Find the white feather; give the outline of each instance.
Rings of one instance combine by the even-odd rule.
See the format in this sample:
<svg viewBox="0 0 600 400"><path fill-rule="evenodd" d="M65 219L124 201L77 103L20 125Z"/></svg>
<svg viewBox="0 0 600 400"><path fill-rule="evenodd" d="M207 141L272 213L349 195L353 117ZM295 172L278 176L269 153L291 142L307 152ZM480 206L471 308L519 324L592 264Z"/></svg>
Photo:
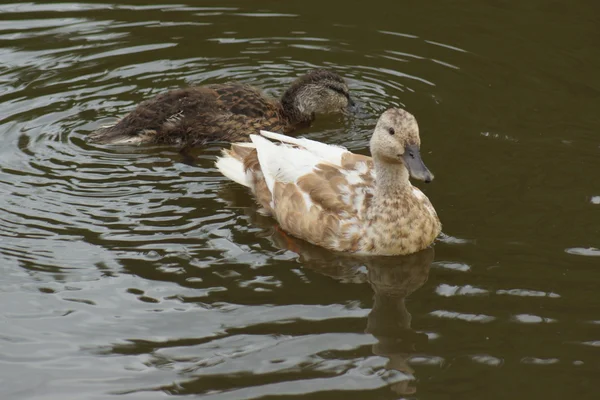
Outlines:
<svg viewBox="0 0 600 400"><path fill-rule="evenodd" d="M324 161L306 150L284 146L277 146L278 150L281 151L281 155L278 160L277 180L284 182L297 182L299 178L307 174L314 172L316 166Z"/></svg>
<svg viewBox="0 0 600 400"><path fill-rule="evenodd" d="M355 170L343 170L341 171L344 176L345 176L346 180L349 185L354 185L359 184L364 182L364 181L359 172Z"/></svg>
<svg viewBox="0 0 600 400"><path fill-rule="evenodd" d="M255 148L255 145L253 143L241 142L237 142L236 141L235 146L249 148Z"/></svg>
<svg viewBox="0 0 600 400"><path fill-rule="evenodd" d="M309 194L304 191L300 190L300 192L302 196L306 207L306 211L309 212L314 204Z"/></svg>
<svg viewBox="0 0 600 400"><path fill-rule="evenodd" d="M265 181L271 193L274 193L275 176L272 172L270 165L270 161L274 158L273 154L275 145L269 141L257 135L250 135L251 140L255 146L257 151L258 160L265 179Z"/></svg>
<svg viewBox="0 0 600 400"><path fill-rule="evenodd" d="M255 135L251 135L251 140L256 146L259 162L262 170L265 176L265 180L272 193L275 181L286 183L296 182L301 177L314 171L315 166L324 161L306 150L293 147L283 144L278 145L260 136Z"/></svg>
<svg viewBox="0 0 600 400"><path fill-rule="evenodd" d="M340 166L344 154L348 152L347 149L341 146L327 144L304 138L295 138L280 134L263 130L260 130L261 135L270 139L277 140L286 143L293 144L299 146L325 161L332 163L332 164Z"/></svg>
<svg viewBox="0 0 600 400"><path fill-rule="evenodd" d="M285 143L289 143L293 144L300 145L300 140L302 139L297 139L289 136L277 133L264 130L260 130L260 134L265 137L273 140L277 140Z"/></svg>
<svg viewBox="0 0 600 400"><path fill-rule="evenodd" d="M243 164L238 160L230 156L223 156L217 158L215 165L223 175L239 184L244 185L242 186L250 187L250 182L249 177L244 171Z"/></svg>
<svg viewBox="0 0 600 400"><path fill-rule="evenodd" d="M357 162L355 166L355 170L360 174L367 174L369 171L369 167L366 162Z"/></svg>

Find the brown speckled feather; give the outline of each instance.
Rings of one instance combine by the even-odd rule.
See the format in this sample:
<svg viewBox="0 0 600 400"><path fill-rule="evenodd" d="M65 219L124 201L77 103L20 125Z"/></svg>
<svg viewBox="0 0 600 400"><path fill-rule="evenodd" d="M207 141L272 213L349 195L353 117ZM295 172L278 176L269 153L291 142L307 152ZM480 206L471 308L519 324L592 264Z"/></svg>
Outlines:
<svg viewBox="0 0 600 400"><path fill-rule="evenodd" d="M105 144L135 144L146 143L194 146L217 141L247 141L249 135L264 129L279 132L288 132L310 123L314 117L314 112L307 109L307 104L325 112L340 111L348 105L349 99L346 85L341 77L329 71L316 70L296 80L284 95L281 102L267 95L260 90L249 85L235 82L177 89L161 94L141 103L132 111L114 125L98 129L89 136L90 141ZM329 88L323 92L322 87Z"/></svg>
<svg viewBox="0 0 600 400"><path fill-rule="evenodd" d="M304 139L297 139L274 133L262 132L262 137L252 136L252 144L246 145L257 150L236 149L237 144L216 163L219 170L232 179L251 188L257 200L278 222L283 230L292 235L319 246L338 251L374 255L396 255L413 253L428 247L441 231L441 224L428 198L409 182L409 170L424 180L433 178L420 159L419 148L412 143L419 139L415 118L404 110L390 109L381 116L372 138L370 147L374 158L353 154L342 148ZM264 137L283 142L277 145Z"/></svg>
<svg viewBox="0 0 600 400"><path fill-rule="evenodd" d="M308 204L307 203L301 189L293 183L286 183L276 182L273 197L273 201L275 205L275 217L283 229L293 235L312 243L326 247L339 232L340 216L331 210L326 210L321 207Z"/></svg>
<svg viewBox="0 0 600 400"><path fill-rule="evenodd" d="M99 142L112 142L111 132L119 136L127 136L133 139L142 135L148 135L148 131L152 131L152 142L157 144L198 145L213 141L246 141L249 132L254 132L264 128L279 131L284 131L285 125L280 117L280 108L275 100L268 98L251 86L240 84L224 84L174 90L157 96L156 98L142 103L133 111L127 115L115 125L96 132L91 136L91 140Z"/></svg>
<svg viewBox="0 0 600 400"><path fill-rule="evenodd" d="M250 85L237 83L231 83L226 85L212 85L206 86L216 92L216 103L221 110L235 114L243 115L249 118L273 119L279 119L280 108L276 100L269 98L263 93Z"/></svg>

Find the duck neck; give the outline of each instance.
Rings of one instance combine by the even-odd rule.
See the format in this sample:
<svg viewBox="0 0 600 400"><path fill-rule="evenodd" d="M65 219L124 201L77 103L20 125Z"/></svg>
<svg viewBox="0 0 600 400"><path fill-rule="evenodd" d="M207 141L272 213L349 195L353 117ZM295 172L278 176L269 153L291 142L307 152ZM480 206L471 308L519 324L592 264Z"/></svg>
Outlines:
<svg viewBox="0 0 600 400"><path fill-rule="evenodd" d="M281 101L283 117L291 124L296 125L310 124L314 119L314 112L309 111L311 107L307 104L303 104L301 92L302 92L302 88L292 87L283 94Z"/></svg>
<svg viewBox="0 0 600 400"><path fill-rule="evenodd" d="M376 185L375 196L380 199L398 196L412 187L412 186L409 180L409 173L403 162L391 162L378 157L374 157L374 162L376 174Z"/></svg>

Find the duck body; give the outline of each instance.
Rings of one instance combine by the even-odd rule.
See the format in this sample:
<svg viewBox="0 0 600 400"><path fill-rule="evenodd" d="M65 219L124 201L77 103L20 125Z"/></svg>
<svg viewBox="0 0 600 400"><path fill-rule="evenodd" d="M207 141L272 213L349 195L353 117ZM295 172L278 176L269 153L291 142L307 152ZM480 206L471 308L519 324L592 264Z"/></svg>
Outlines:
<svg viewBox="0 0 600 400"><path fill-rule="evenodd" d="M441 232L441 224L429 199L409 182L409 175L429 182L433 177L421 160L418 151L420 143L414 117L403 110L391 109L382 115L371 141L372 157L354 154L343 148L305 139L297 139L270 132L260 132L264 136L251 135L252 143L232 145L217 162L217 166L224 175L250 188L266 213L274 217L284 231L309 242L332 250L367 255L399 255L415 253L429 246ZM280 141L279 145L264 137ZM394 129L394 134L390 135L388 128Z"/></svg>
<svg viewBox="0 0 600 400"><path fill-rule="evenodd" d="M261 129L288 133L313 121L316 113L341 112L348 107L350 99L345 81L335 73L324 70L315 70L296 80L284 94L281 100L272 98L253 86L235 82L200 86L171 90L141 103L131 112L114 125L101 128L90 135L90 141L103 144L141 144L146 143L185 146L196 146L218 141L231 141L235 142L248 141L250 134L257 133Z"/></svg>

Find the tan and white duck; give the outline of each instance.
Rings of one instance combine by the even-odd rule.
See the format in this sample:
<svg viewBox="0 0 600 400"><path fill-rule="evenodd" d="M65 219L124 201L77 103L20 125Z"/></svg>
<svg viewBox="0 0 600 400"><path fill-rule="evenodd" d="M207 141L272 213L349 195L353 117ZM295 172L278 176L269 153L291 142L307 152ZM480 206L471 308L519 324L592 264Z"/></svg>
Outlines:
<svg viewBox="0 0 600 400"><path fill-rule="evenodd" d="M251 135L252 143L235 143L217 160L216 167L228 178L250 188L263 211L276 219L283 230L294 236L331 250L368 255L401 255L414 253L431 245L441 231L441 225L435 210L427 197L409 182L409 176L429 183L434 178L421 159L419 130L415 117L403 109L388 109L379 119L370 142L371 157L351 153L344 148L306 139L299 139L264 131L260 135ZM266 138L282 142L277 144Z"/></svg>
<svg viewBox="0 0 600 400"><path fill-rule="evenodd" d="M114 125L100 128L89 136L90 141L102 144L166 144L190 147L218 141L249 141L249 134L258 134L260 129L289 133L300 127L309 125L314 119L316 114L345 112L348 107L353 105L346 82L337 74L331 71L319 69L310 72L294 81L279 100L272 98L253 86L235 82L184 88L168 91L141 103L132 111Z"/></svg>

